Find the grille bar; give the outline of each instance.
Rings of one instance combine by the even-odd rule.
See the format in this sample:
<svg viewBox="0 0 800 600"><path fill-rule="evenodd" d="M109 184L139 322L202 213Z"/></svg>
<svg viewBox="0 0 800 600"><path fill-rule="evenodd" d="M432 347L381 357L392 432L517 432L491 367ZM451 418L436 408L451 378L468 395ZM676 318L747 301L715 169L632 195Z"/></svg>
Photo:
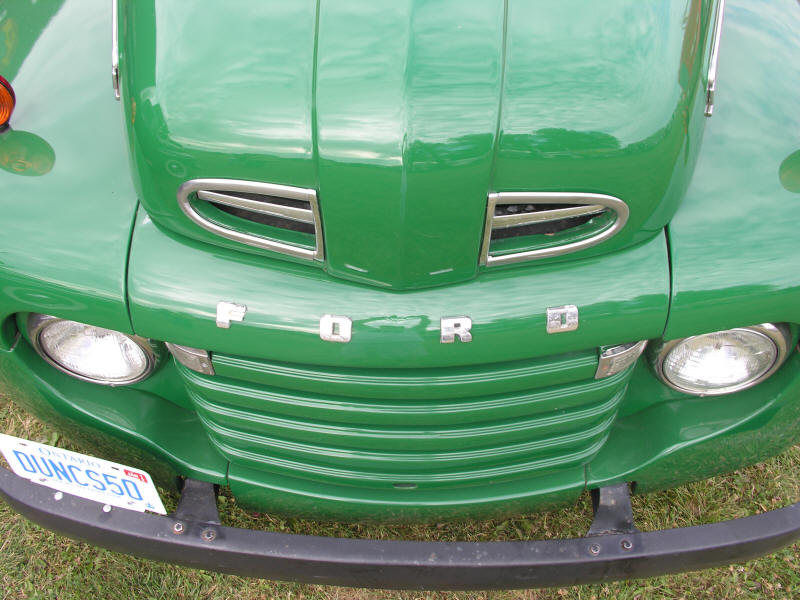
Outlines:
<svg viewBox="0 0 800 600"><path fill-rule="evenodd" d="M228 194L206 190L201 190L197 192L198 198L218 204L239 208L258 213L292 220L311 224L315 223L314 215L312 210L299 208L272 203L266 200L254 200Z"/></svg>
<svg viewBox="0 0 800 600"><path fill-rule="evenodd" d="M215 446L234 466L263 473L265 478L296 478L316 484L391 490L399 482L409 482L426 489L440 489L505 481L547 473L572 471L593 458L605 442L630 379L631 368L601 381L593 378L598 356L589 351L522 361L475 366L417 369L361 369L282 363L222 355L213 356L217 376L205 376L177 365L186 383L188 395Z"/></svg>
<svg viewBox="0 0 800 600"><path fill-rule="evenodd" d="M607 208L601 205L588 205L586 206L573 206L560 209L539 211L525 212L519 214L501 215L494 215L492 228L496 229L536 223L541 223L557 221L562 219L593 215L604 212Z"/></svg>
<svg viewBox="0 0 800 600"><path fill-rule="evenodd" d="M237 446L230 446L224 441L215 440L219 449L236 463L256 469L273 469L295 476L299 475L310 478L323 478L337 481L348 480L350 484L367 483L371 486L376 483L391 484L398 481L411 481L417 484L460 484L533 475L543 471L573 467L586 463L601 449L608 436L609 423L604 423L605 431L600 427L579 435L585 443L571 451L536 457L504 464L490 466L473 463L474 469L448 470L440 465L438 470L422 470L415 468L398 469L396 460L372 466L381 470L355 470L327 465L318 460L313 462L298 460L294 454L291 459L277 455L271 447L268 452L247 450ZM426 458L419 462L423 466L437 465L435 461ZM352 455L347 455L348 462L352 462Z"/></svg>
<svg viewBox="0 0 800 600"><path fill-rule="evenodd" d="M260 411L244 411L210 402L193 393L192 398L201 416L210 423L225 423L229 430L262 438L282 439L298 448L303 444L307 448L328 447L346 447L349 453L356 450L381 453L392 447L395 454L400 448L416 454L441 451L446 447L448 453L495 446L534 442L540 438L566 434L577 429L581 430L607 418L615 409L620 399L618 391L602 403L585 405L574 410L555 412L551 415L534 414L515 419L496 422L486 421L451 427L442 416L427 426L410 426L398 419L399 425L364 426L333 423L307 418L289 418ZM262 411L270 411L267 405Z"/></svg>
<svg viewBox="0 0 800 600"><path fill-rule="evenodd" d="M561 192L500 192L488 194L486 216L480 260L481 265L492 266L561 255L585 249L605 241L620 231L627 221L629 213L628 206L620 199L605 194ZM511 246L507 244L509 235L499 235L500 232L508 232L512 229L551 224L552 228L541 231L530 232L522 230ZM498 209L508 205L526 205L522 212L511 214L498 213ZM498 241L506 242L507 247L499 249L495 246ZM553 205L564 205L555 209Z"/></svg>
<svg viewBox="0 0 800 600"><path fill-rule="evenodd" d="M218 236L244 244L304 259L320 261L324 259L323 237L316 190L268 183L225 179L193 179L182 184L177 193L177 201L184 214L198 226ZM221 208L213 208L214 204L230 207L238 211L247 211L263 217L249 224L246 215L237 214L246 229L248 225L252 230L244 230L238 224L234 226L217 217L207 215L195 205L202 202L221 216L225 215ZM303 223L302 227L312 226L308 233L302 233L309 241L308 245L297 241L297 225L289 226L292 222ZM265 226L262 222L265 215L278 221Z"/></svg>
<svg viewBox="0 0 800 600"><path fill-rule="evenodd" d="M247 357L213 354L213 365L218 376L266 385L275 388L304 391L323 396L340 395L348 398L389 399L438 399L497 395L501 393L534 389L547 385L554 385L594 378L598 362L596 350L497 364L458 367L407 369L366 369L330 367L251 359Z"/></svg>
<svg viewBox="0 0 800 600"><path fill-rule="evenodd" d="M589 379L566 384L513 391L499 384L490 396L462 397L457 393L447 396L420 398L411 393L404 397L397 393L394 398L363 398L356 395L338 396L316 392L305 392L249 383L220 376L209 377L180 367L190 393L201 400L199 408L232 415L246 414L251 426L256 426L264 413L274 419L282 418L291 421L311 421L331 427L338 423L350 428L365 426L396 429L400 427L426 429L447 427L453 429L472 424L495 423L511 420L525 420L538 417L550 419L571 411L602 405L618 391L625 374L618 374L601 380Z"/></svg>

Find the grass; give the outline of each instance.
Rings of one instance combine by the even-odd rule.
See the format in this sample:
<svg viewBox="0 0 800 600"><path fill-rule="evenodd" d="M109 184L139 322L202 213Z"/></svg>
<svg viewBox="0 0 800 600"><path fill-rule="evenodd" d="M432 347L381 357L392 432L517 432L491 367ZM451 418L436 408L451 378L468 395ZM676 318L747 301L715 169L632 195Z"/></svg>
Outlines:
<svg viewBox="0 0 800 600"><path fill-rule="evenodd" d="M643 580L543 590L444 593L367 590L248 579L167 565L115 553L64 538L34 525L0 502L0 599L27 598L82 599L89 598L265 599L272 598L313 599L366 599L389 598L413 599L454 598L530 599L549 598L601 599L698 598L800 598L800 549L797 545L752 562L702 571ZM633 497L638 526L644 530L706 523L785 506L800 498L800 483L795 475L800 465L800 445L771 460L731 474L645 497ZM275 518L249 514L237 507L234 499L223 494L220 508L224 524L289 532L358 537L433 540L463 539L477 541L582 536L591 521L589 498L584 498L578 507L506 520L440 524L434 527L398 527L360 526ZM75 450L81 450L16 407L11 401L0 398L0 432ZM165 504L174 506L175 496L167 496Z"/></svg>

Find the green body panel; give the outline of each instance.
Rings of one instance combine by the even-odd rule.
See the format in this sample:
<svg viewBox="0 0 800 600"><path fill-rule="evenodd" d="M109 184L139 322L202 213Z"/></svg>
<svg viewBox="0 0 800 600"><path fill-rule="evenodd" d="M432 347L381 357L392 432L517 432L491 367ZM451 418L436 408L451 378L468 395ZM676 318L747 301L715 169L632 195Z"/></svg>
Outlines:
<svg viewBox="0 0 800 600"><path fill-rule="evenodd" d="M120 1L120 61L123 110L128 127L134 179L139 195L153 219L186 233L227 244L224 240L195 227L179 210L176 199L177 187L186 180L201 177L225 177L313 188L317 185L311 132L316 3L312 0L285 2L229 2L224 10L210 10L203 3L138 1Z"/></svg>
<svg viewBox="0 0 800 600"><path fill-rule="evenodd" d="M156 376L136 388L110 388L80 381L55 371L37 355L25 340L21 340L12 351L0 352L0 389L13 390L13 399L28 411L61 430L69 432L69 436L105 458L144 467L165 487L173 487L176 475L193 477L217 483L226 482L227 462L208 441L196 413L161 397L170 392L173 399L182 395L170 381L175 379L174 367L171 363L163 367Z"/></svg>
<svg viewBox="0 0 800 600"><path fill-rule="evenodd" d="M541 490L580 486L584 478L583 467L603 446L628 382L630 372L595 381L596 355L586 353L489 366L460 373L452 368L433 370L430 388L414 390L415 372L402 369L325 370L324 375L350 376L350 385L308 392L308 379L293 366L215 355L216 377L204 377L184 371L190 394L215 446L230 459L229 482L237 497L284 496L281 505L313 506L318 515L341 509L326 505L325 497L349 503L354 513L376 517L383 511L409 512L404 518L456 517L463 508L470 514L506 512L508 501L531 510L549 499ZM463 385L476 377L495 382L489 391ZM568 380L553 386L555 376Z"/></svg>
<svg viewBox="0 0 800 600"><path fill-rule="evenodd" d="M730 470L775 454L798 441L800 413L800 358L796 353L772 378L758 387L723 398L693 398L668 389L655 380L646 361L640 361L632 373L623 374L629 390L617 407L618 417L605 444L587 468L560 469L522 478L491 480L491 485L433 489L394 489L367 479L355 487L293 476L291 472L266 474L262 466L228 465L192 414L156 396L169 396L174 402L185 403L186 392L175 389L174 381L185 377L190 395L199 379L218 390L208 396L213 400L242 386L228 377L206 378L189 372L167 361L152 379L127 389L113 389L79 382L53 371L22 340L9 352L0 352L0 384L26 408L102 455L149 468L165 482L171 471L230 485L240 504L281 514L360 521L370 519L396 522L500 516L568 504L585 488L622 481L636 481L638 491L649 491ZM571 362L575 378L590 375L597 361L580 354ZM305 407L311 416L334 407L315 394L316 407ZM494 407L514 422L515 404ZM476 399L467 404L461 419L471 419L470 411L486 400ZM303 403L286 403L286 411L303 410ZM413 405L404 400L402 414L413 414ZM248 398L255 406L264 396L256 392ZM386 423L391 422L391 405L384 404ZM422 406L416 413L419 420L430 419ZM381 423L381 412L373 412L375 424ZM555 405L561 408L569 404L555 398ZM551 381L547 374L538 383ZM569 391L556 385L562 395ZM448 421L457 413L451 409Z"/></svg>
<svg viewBox="0 0 800 600"><path fill-rule="evenodd" d="M716 107L693 175L701 138L711 2L615 2L600 8L566 2L546 10L526 2L400 2L380 9L342 2L264 2L247 5L253 19L242 21L237 6L216 14L193 2L121 1L123 104L115 104L108 75L110 16L105 2L0 3L0 73L13 82L20 103L0 146L17 152L0 173L0 388L28 409L109 458L144 466L165 482L177 474L230 485L238 503L277 513L356 520L408 521L505 515L568 503L586 488L629 480L644 492L730 470L775 454L800 438L800 360L796 351L773 377L749 390L718 398L694 398L666 388L654 375L647 352L633 369L595 381L598 347L644 339L656 340L766 321L800 322L800 269L797 262L798 96L800 14L794 1L728 2ZM188 224L175 204L176 185L194 177L233 177L318 189L328 256L323 264L303 264L217 240ZM476 263L487 191L566 190L615 194L631 205L630 225L609 244L549 261L480 270ZM50 368L33 350L24 327L27 312L42 312L212 351L215 376L204 376L177 365L164 349L153 377L124 389L79 382ZM547 335L545 310L566 303L580 307L578 330ZM319 318L328 313L353 319L353 339L345 345L319 338ZM440 344L440 318L468 315L474 341ZM248 305L246 318L223 330L215 325L216 303L222 300Z"/></svg>
<svg viewBox="0 0 800 600"><path fill-rule="evenodd" d="M523 359L658 337L665 326L669 292L667 252L663 235L614 254L531 270L492 272L471 281L446 287L395 293L332 278L320 271L285 262L274 262L268 270L259 259L217 247L185 242L159 230L151 219L140 214L133 236L129 275L130 310L135 329L139 335L219 352L301 363L366 367L425 367L478 364ZM581 324L577 331L555 335L546 333L546 308L573 303L581 307ZM319 320L325 314L346 315L353 320L353 340L346 344L326 342L319 337ZM467 315L472 319L473 343L440 344L440 318ZM245 321L224 329L215 326L216 305L220 300L247 305Z"/></svg>
<svg viewBox="0 0 800 600"><path fill-rule="evenodd" d="M646 238L661 230L677 209L692 174L704 127L703 111L705 96L702 89L710 41L707 31L714 7L711 2L639 2L635 0L595 3L571 0L550 4L512 0L508 4L508 25L506 67L496 164L491 191L572 191L610 194L627 202L631 212L624 230L609 242L584 252L605 252ZM557 260L573 260L576 255L567 255Z"/></svg>
<svg viewBox="0 0 800 600"><path fill-rule="evenodd" d="M735 3L728 8L722 41L717 108L709 122L697 170L680 211L669 227L673 272L673 301L666 335L667 339L731 327L771 321L800 322L800 158L797 153L800 148L800 11L795 1L783 0L779 2Z"/></svg>
<svg viewBox="0 0 800 600"><path fill-rule="evenodd" d="M0 65L10 65L0 71L14 86L18 104L10 122L12 129L0 134L0 163L9 162L9 168L0 169L0 283L0 322L18 311L36 311L81 320L124 331L130 331L125 295L125 275L129 237L138 201L130 180L124 133L119 106L109 101L109 54L98 49L99 40L108 41L111 22L104 3L62 2L9 2L0 3Z"/></svg>
<svg viewBox="0 0 800 600"><path fill-rule="evenodd" d="M502 2L463 2L459 0L413 1L365 4L359 0L320 3L316 92L316 115L320 195L329 273L395 289L429 286L472 278L476 273L487 192L491 176L500 97L502 87L504 14Z"/></svg>
<svg viewBox="0 0 800 600"><path fill-rule="evenodd" d="M391 289L431 287L475 278L489 191L562 191L602 193L620 197L631 207L629 223L612 242L580 252L587 257L653 238L673 214L687 184L702 134L702 76L705 66L710 2L642 2L622 0L595 6L573 1L546 8L530 2L404 1L369 5L355 1L311 3L264 2L245 8L234 5L221 14L206 9L201 1L123 2L123 90L138 189L147 212L158 223L187 236L242 251L267 253L211 234L190 221L177 206L176 191L185 180L208 177L261 181L317 189L326 249L325 269L333 275Z"/></svg>
<svg viewBox="0 0 800 600"><path fill-rule="evenodd" d="M635 482L637 491L648 492L672 486L676 480L691 481L734 470L744 465L756 463L785 450L800 439L800 356L796 351L783 367L772 377L755 388L727 396L700 398L687 396L664 388L654 389L652 377L644 364L640 365L640 373L632 379L627 400L640 410L627 415L625 405L620 408L621 417L613 426L608 442L587 468L587 486L591 488L624 481Z"/></svg>

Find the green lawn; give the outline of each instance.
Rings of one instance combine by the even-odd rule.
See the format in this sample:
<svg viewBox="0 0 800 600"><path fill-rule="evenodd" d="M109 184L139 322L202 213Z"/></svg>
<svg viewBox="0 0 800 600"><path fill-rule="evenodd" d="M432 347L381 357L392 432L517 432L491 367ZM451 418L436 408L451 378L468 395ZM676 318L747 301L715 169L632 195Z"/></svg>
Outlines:
<svg viewBox="0 0 800 600"><path fill-rule="evenodd" d="M245 579L156 563L107 551L58 536L25 520L0 501L0 598L56 598L60 600L96 598L231 598L254 599L279 598L330 598L341 599L384 598L583 598L725 598L800 597L800 551L797 546L746 564L653 579L561 589L490 592L429 593L364 590ZM800 485L795 475L800 465L800 446L765 463L724 476L653 495L633 498L638 527L644 530L705 523L784 506L800 498ZM581 536L591 521L588 497L578 507L503 521L451 523L430 527L364 527L253 516L238 508L230 497L223 495L220 507L224 524L302 533L378 538L496 540ZM6 400L0 398L0 432L81 451ZM175 497L166 498L166 504L174 506Z"/></svg>

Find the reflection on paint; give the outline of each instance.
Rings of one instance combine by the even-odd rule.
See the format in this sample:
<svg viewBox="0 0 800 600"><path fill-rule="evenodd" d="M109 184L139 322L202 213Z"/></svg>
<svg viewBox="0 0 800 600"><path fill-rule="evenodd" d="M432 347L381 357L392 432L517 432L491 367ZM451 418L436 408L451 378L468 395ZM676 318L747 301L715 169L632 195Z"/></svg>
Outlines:
<svg viewBox="0 0 800 600"><path fill-rule="evenodd" d="M779 178L782 186L787 190L794 193L800 193L800 150L797 150L785 158L779 168Z"/></svg>
<svg viewBox="0 0 800 600"><path fill-rule="evenodd" d="M0 168L13 174L27 176L39 176L44 175L51 171L55 162L55 153L52 147L42 138L32 133L24 131L16 131L9 128L0 135Z"/></svg>

